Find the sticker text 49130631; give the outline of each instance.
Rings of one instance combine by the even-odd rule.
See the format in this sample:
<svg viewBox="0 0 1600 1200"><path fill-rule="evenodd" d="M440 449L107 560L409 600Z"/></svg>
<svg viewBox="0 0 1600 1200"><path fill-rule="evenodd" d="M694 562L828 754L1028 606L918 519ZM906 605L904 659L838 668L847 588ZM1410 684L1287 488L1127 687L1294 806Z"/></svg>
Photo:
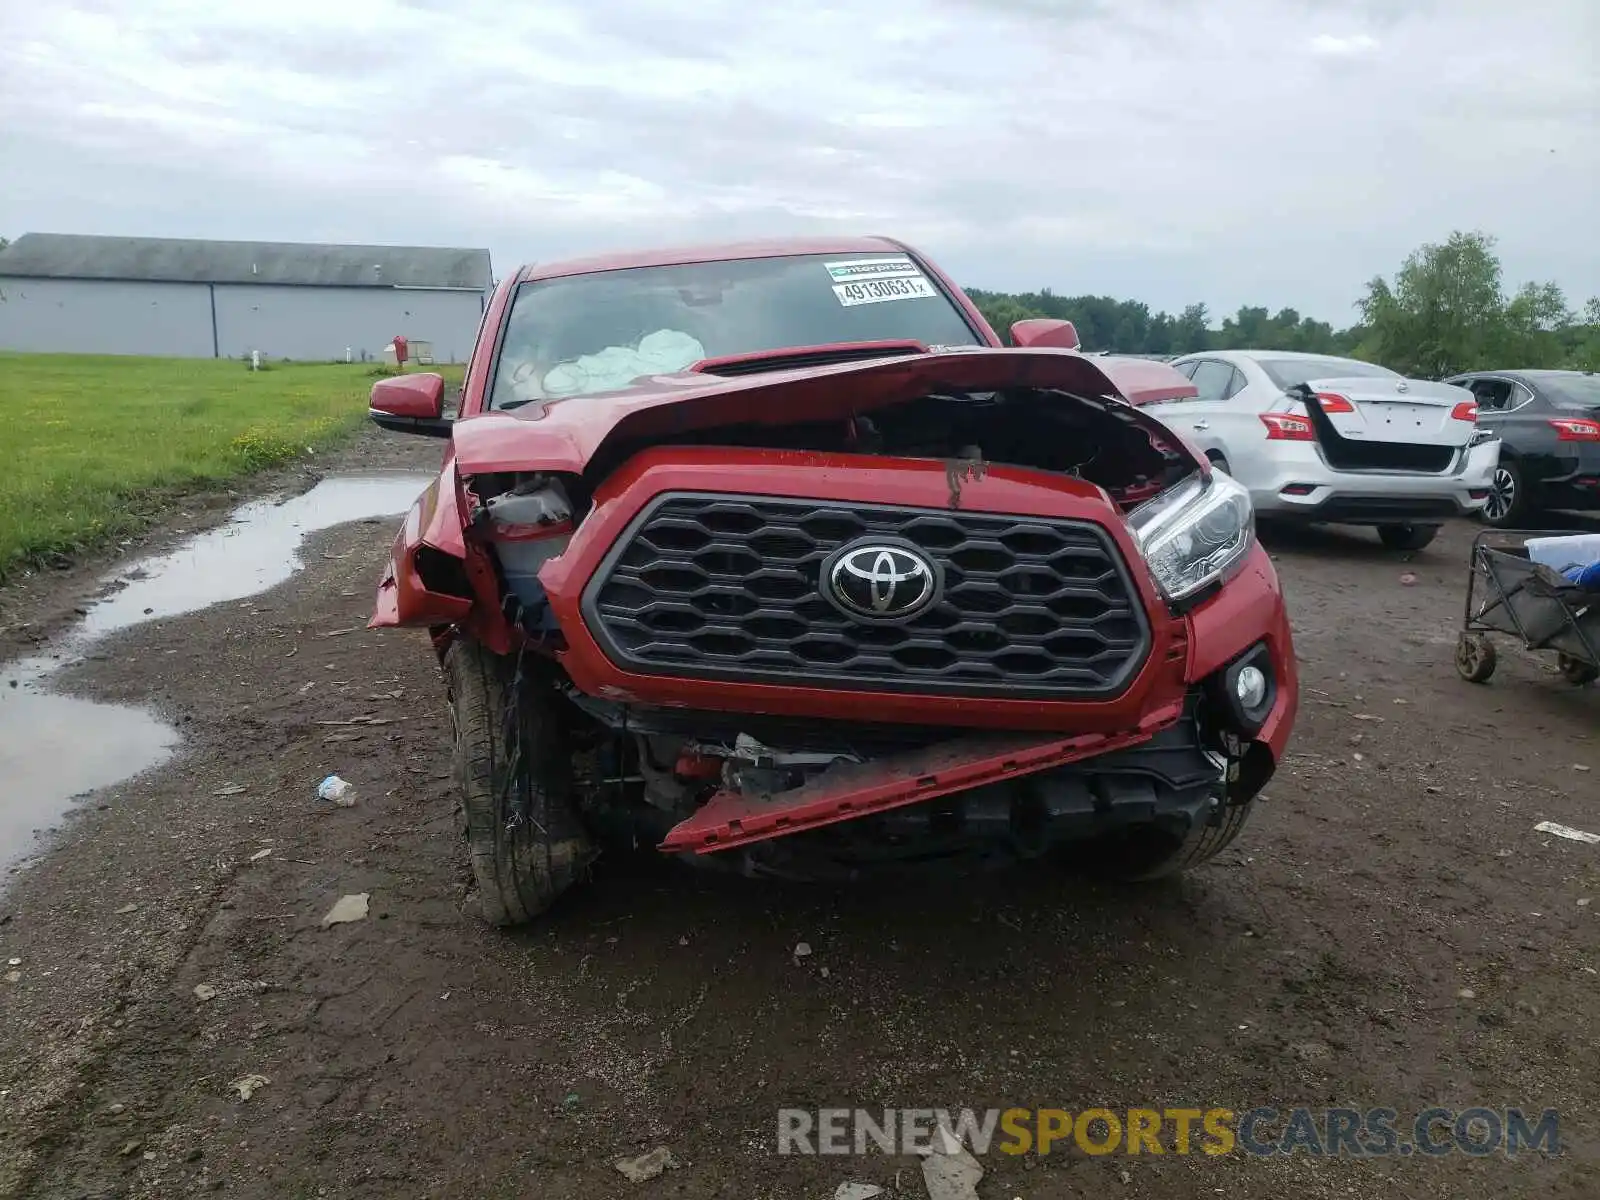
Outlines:
<svg viewBox="0 0 1600 1200"><path fill-rule="evenodd" d="M851 306L899 300L934 297L938 294L930 282L919 274L915 277L871 279L833 285L833 290L841 306Z"/></svg>

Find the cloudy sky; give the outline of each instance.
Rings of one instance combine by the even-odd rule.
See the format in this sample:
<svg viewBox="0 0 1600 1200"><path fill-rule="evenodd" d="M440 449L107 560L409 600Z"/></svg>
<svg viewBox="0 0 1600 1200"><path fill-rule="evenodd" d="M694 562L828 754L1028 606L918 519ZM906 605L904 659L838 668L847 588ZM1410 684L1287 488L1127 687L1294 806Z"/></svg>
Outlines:
<svg viewBox="0 0 1600 1200"><path fill-rule="evenodd" d="M970 286L1132 296L1167 310L1204 300L1216 316L1247 302L1284 305L1345 325L1364 281L1454 228L1481 228L1498 236L1509 282L1554 278L1577 304L1600 291L1600 0L814 0L783 6L732 0L278 0L270 4L201 0L0 0L0 230L488 246L501 273L518 262L634 245L804 231L888 232L919 244Z"/></svg>

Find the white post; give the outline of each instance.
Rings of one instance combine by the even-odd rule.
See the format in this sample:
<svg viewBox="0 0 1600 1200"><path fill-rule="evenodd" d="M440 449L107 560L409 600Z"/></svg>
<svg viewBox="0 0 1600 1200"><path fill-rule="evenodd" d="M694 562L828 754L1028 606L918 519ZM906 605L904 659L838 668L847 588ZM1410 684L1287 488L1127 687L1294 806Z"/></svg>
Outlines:
<svg viewBox="0 0 1600 1200"><path fill-rule="evenodd" d="M251 367L252 371L258 371L260 366L260 354L259 350L252 350L251 355Z"/></svg>
<svg viewBox="0 0 1600 1200"><path fill-rule="evenodd" d="M345 361L347 364L353 362L353 352L351 347L347 346L345 350Z"/></svg>

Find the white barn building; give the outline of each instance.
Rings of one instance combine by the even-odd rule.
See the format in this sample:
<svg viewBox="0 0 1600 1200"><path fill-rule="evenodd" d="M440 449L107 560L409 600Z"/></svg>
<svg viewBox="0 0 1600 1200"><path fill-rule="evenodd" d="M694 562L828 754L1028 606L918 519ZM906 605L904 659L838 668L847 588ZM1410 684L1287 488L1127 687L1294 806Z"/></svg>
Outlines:
<svg viewBox="0 0 1600 1200"><path fill-rule="evenodd" d="M245 357L258 350L264 358L316 361L379 359L395 335L430 344L436 362L465 361L493 284L489 250L135 238L29 233L0 252L0 350L194 357Z"/></svg>

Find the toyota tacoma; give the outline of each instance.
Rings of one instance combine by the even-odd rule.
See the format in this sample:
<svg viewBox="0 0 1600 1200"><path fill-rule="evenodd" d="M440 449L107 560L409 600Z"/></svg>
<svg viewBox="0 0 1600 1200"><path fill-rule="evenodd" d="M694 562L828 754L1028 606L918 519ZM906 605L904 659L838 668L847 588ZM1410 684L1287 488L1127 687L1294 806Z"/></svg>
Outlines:
<svg viewBox="0 0 1600 1200"><path fill-rule="evenodd" d="M1236 837L1283 754L1298 704L1294 652L1277 575L1255 538L1249 493L1136 403L1192 387L1163 363L1082 354L1069 321L1018 321L1006 346L961 289L923 255L892 239L862 238L742 244L640 253L520 268L495 288L452 411L439 374L399 373L373 385L369 414L382 427L445 439L442 468L405 518L378 588L372 626L426 628L441 666L452 719L459 808L483 917L501 926L530 920L586 875L603 848L645 849L752 873L816 880L927 866L958 870L1046 855L1128 881L1165 876L1211 858Z"/></svg>

